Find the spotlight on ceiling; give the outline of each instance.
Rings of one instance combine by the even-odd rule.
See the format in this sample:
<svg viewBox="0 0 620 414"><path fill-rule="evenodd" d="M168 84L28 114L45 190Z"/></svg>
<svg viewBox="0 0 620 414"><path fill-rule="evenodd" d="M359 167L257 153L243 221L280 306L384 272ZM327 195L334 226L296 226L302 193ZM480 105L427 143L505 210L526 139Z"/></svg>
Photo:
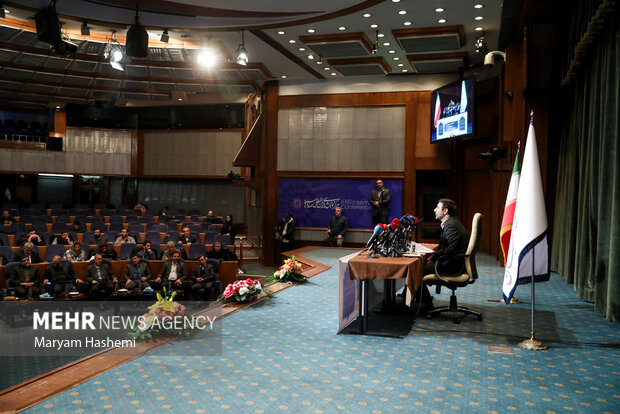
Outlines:
<svg viewBox="0 0 620 414"><path fill-rule="evenodd" d="M165 27L161 35L160 40L160 41L164 43L168 43L169 41L169 35L167 27L166 29Z"/></svg>
<svg viewBox="0 0 620 414"><path fill-rule="evenodd" d="M242 41L237 50L236 51L236 60L237 64L244 66L246 66L248 62L248 53L244 45L244 30L242 30Z"/></svg>
<svg viewBox="0 0 620 414"><path fill-rule="evenodd" d="M90 36L90 28L88 25L87 21L84 21L81 26L81 35L86 36Z"/></svg>
<svg viewBox="0 0 620 414"><path fill-rule="evenodd" d="M477 38L475 43L476 53L486 53L488 50L488 46L485 39L484 32L481 36Z"/></svg>
<svg viewBox="0 0 620 414"><path fill-rule="evenodd" d="M148 34L144 26L140 25L139 20L138 8L136 7L135 23L131 26L126 35L126 54L131 57L142 58L146 58L148 55Z"/></svg>
<svg viewBox="0 0 620 414"><path fill-rule="evenodd" d="M373 55L377 53L378 49L379 41L378 43L379 34L379 30L376 30L376 38L372 45L371 54L373 54Z"/></svg>
<svg viewBox="0 0 620 414"><path fill-rule="evenodd" d="M207 47L202 49L198 52L197 59L197 63L202 66L207 68L211 68L216 65L217 59L217 54L215 50L211 47Z"/></svg>
<svg viewBox="0 0 620 414"><path fill-rule="evenodd" d="M115 31L112 31L112 36L108 41L104 49L104 57L109 61L111 66L115 69L120 71L124 70L120 63L123 59L124 55L122 51L122 47L118 42L115 37Z"/></svg>

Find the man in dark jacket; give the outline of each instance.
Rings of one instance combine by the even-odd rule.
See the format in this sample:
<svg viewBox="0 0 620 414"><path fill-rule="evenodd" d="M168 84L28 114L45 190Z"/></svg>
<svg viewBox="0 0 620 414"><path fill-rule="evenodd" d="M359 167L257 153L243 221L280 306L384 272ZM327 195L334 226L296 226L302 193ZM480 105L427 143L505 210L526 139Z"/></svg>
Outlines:
<svg viewBox="0 0 620 414"><path fill-rule="evenodd" d="M30 242L26 242L22 249L18 250L15 254L15 260L20 262L23 257L27 257L29 262L33 264L36 263L41 263L42 261L38 253L34 249L34 245Z"/></svg>
<svg viewBox="0 0 620 414"><path fill-rule="evenodd" d="M187 292L191 291L193 299L201 298L205 300L215 300L219 294L215 272L212 266L207 262L207 258L202 254L199 258L200 264L194 268L193 274L187 277L184 283L187 283L188 288Z"/></svg>
<svg viewBox="0 0 620 414"><path fill-rule="evenodd" d="M94 262L87 267L83 282L87 286L89 287L89 296L94 299L102 299L110 295L114 290L114 282L119 282L113 274L108 264L103 263L103 258L101 254L97 253L94 258Z"/></svg>
<svg viewBox="0 0 620 414"><path fill-rule="evenodd" d="M280 237L281 249L280 251L283 252L288 251L294 249L295 235L294 236L295 228L295 223L290 213L286 213L278 224L277 227L277 231Z"/></svg>
<svg viewBox="0 0 620 414"><path fill-rule="evenodd" d="M328 242L331 246L335 246L342 247L344 239L348 226L348 222L345 216L342 215L342 209L339 207L335 207L335 215L331 218L330 225L326 233Z"/></svg>
<svg viewBox="0 0 620 414"><path fill-rule="evenodd" d="M384 188L383 180L379 179L376 182L376 188L372 190L369 199L369 203L371 206L372 223L373 227L380 223L388 224L389 206L391 199L391 190Z"/></svg>
<svg viewBox="0 0 620 414"><path fill-rule="evenodd" d="M27 256L21 256L20 265L14 267L9 277L9 286L14 289L16 296L22 298L27 296L38 297L40 293L39 284L40 283L38 270L36 266L31 266Z"/></svg>
<svg viewBox="0 0 620 414"><path fill-rule="evenodd" d="M133 254L131 260L127 265L125 271L125 288L129 290L140 289L145 289L149 285L148 281L151 276L150 270L147 263L141 261L140 256Z"/></svg>
<svg viewBox="0 0 620 414"><path fill-rule="evenodd" d="M153 280L153 286L156 290L166 285L167 289L183 290L183 282L186 280L187 274L185 263L181 259L180 252L176 251L172 254L172 259L165 263L158 277Z"/></svg>
<svg viewBox="0 0 620 414"><path fill-rule="evenodd" d="M67 293L75 290L75 275L72 268L69 263L63 263L60 256L55 255L45 271L45 279L43 282L49 294L60 294L64 292Z"/></svg>
<svg viewBox="0 0 620 414"><path fill-rule="evenodd" d="M220 261L239 261L236 255L228 249L222 247L222 243L219 241L215 241L212 248L209 252L207 257L210 259L214 259Z"/></svg>
<svg viewBox="0 0 620 414"><path fill-rule="evenodd" d="M440 199L434 211L436 219L440 221L442 230L438 250L433 253L424 266L423 274L432 274L436 273L435 267L437 262L437 269L441 275L453 275L460 274L464 267L464 258L456 256L466 253L469 241L468 235L463 225L456 217L456 205L454 201L450 199ZM432 298L427 288L424 284L422 295L422 300L428 309L433 309Z"/></svg>

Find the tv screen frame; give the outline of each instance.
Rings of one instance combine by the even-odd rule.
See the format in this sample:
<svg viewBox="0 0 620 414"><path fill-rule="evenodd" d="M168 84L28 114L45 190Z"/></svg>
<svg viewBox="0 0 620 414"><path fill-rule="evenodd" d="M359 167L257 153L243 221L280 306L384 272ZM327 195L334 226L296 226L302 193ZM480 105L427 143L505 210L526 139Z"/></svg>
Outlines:
<svg viewBox="0 0 620 414"><path fill-rule="evenodd" d="M430 143L435 143L475 136L476 132L476 82L474 77L469 76L447 84L436 89L431 92L430 138ZM465 91L465 101L463 98L463 88ZM439 98L439 108L438 105L438 96ZM461 108L465 105L465 109Z"/></svg>

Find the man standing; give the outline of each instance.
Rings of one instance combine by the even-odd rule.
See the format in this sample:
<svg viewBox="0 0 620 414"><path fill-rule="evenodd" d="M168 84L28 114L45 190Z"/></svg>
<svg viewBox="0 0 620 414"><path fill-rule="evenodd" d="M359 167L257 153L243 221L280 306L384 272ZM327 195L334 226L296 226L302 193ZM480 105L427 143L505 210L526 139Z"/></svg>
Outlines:
<svg viewBox="0 0 620 414"><path fill-rule="evenodd" d="M450 199L445 198L440 200L434 210L435 218L441 222L441 227L442 231L438 250L433 253L429 258L423 269L424 275L429 274L434 274L436 270L435 266L438 262L437 269L442 275L454 275L462 272L464 265L464 258L455 256L466 253L469 241L469 238L465 229L461 222L456 217L456 205L454 201ZM428 289L425 284L422 294L422 302L426 304L426 309L429 310L433 308L432 301L432 297L428 291Z"/></svg>
<svg viewBox="0 0 620 414"><path fill-rule="evenodd" d="M339 207L335 207L335 215L331 218L330 225L327 231L327 236L329 243L332 247L336 245L339 247L342 247L344 239L348 226L348 222L345 216L342 215L342 209Z"/></svg>
<svg viewBox="0 0 620 414"><path fill-rule="evenodd" d="M277 231L279 235L281 243L281 252L292 250L294 248L295 236L294 238L295 227L295 223L290 213L285 213L282 219L277 226Z"/></svg>
<svg viewBox="0 0 620 414"><path fill-rule="evenodd" d="M372 223L373 229L378 223L388 224L389 207L391 196L390 190L384 188L383 181L379 178L376 182L376 189L372 190L370 195L369 202L371 209Z"/></svg>

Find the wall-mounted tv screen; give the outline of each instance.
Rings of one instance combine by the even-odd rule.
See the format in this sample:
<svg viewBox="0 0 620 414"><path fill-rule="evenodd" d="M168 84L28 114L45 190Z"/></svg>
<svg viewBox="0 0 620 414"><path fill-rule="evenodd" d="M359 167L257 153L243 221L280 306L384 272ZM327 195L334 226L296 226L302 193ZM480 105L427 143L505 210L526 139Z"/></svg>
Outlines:
<svg viewBox="0 0 620 414"><path fill-rule="evenodd" d="M474 86L475 82L473 78L470 77L445 85L431 92L431 143L452 139L461 138L474 135L475 117L475 90Z"/></svg>

